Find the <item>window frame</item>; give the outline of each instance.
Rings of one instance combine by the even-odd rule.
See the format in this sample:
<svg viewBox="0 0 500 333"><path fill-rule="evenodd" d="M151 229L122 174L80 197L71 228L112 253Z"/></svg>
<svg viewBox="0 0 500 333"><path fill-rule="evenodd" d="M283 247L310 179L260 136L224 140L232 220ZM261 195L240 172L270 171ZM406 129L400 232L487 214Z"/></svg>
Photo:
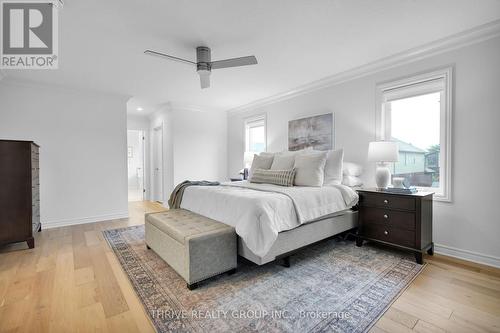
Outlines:
<svg viewBox="0 0 500 333"><path fill-rule="evenodd" d="M427 187L417 187L418 189L435 192L434 199L438 201L448 202L452 202L452 144L453 82L453 66L396 80L389 82L378 84L376 88L376 136L377 140L389 140L391 131L390 105L385 104L393 100L428 94L433 92L442 91L440 102L441 107L440 124L440 154L439 158L440 168L440 191L442 188L442 193L437 193L435 188Z"/></svg>
<svg viewBox="0 0 500 333"><path fill-rule="evenodd" d="M244 144L244 151L247 152L256 153L261 153L249 150L249 142L250 144L249 135L249 128L254 127L263 126L264 128L264 152L267 152L267 119L266 114L262 114L260 115L249 117L244 119L244 135L245 139Z"/></svg>

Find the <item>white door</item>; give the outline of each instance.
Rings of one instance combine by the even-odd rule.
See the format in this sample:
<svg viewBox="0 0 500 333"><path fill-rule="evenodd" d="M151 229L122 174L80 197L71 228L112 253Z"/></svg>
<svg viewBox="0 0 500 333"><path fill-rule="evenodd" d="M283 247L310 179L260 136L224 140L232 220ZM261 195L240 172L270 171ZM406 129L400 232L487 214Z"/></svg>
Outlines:
<svg viewBox="0 0 500 333"><path fill-rule="evenodd" d="M144 200L144 132L139 130L127 130L127 149L128 171L128 201L140 201Z"/></svg>
<svg viewBox="0 0 500 333"><path fill-rule="evenodd" d="M163 203L163 147L162 143L163 141L162 126L154 128L153 135L153 196L153 200Z"/></svg>

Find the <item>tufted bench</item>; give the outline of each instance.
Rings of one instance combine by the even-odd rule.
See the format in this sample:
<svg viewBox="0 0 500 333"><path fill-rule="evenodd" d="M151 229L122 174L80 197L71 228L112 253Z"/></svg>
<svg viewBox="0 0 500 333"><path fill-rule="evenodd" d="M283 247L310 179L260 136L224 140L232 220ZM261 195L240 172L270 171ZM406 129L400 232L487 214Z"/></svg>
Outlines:
<svg viewBox="0 0 500 333"><path fill-rule="evenodd" d="M146 214L145 221L145 235L147 247L153 250L185 279L190 290L195 289L200 281L227 271L234 272L237 265L237 238L234 228L208 218L183 209L173 209L163 212Z"/></svg>

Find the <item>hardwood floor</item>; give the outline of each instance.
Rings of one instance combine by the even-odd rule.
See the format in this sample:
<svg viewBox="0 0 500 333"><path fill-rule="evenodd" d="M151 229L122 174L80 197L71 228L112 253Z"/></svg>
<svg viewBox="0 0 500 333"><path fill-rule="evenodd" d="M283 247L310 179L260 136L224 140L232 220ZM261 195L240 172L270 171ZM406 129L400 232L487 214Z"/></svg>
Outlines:
<svg viewBox="0 0 500 333"><path fill-rule="evenodd" d="M138 298L113 253L102 236L102 230L144 223L144 212L164 210L161 205L151 202L136 202L129 205L130 218L75 226L44 230L36 236L36 248L29 251L24 243L0 248L0 332L155 332ZM425 257L428 264L422 273L396 301L371 330L373 332L500 332L500 270L441 256Z"/></svg>

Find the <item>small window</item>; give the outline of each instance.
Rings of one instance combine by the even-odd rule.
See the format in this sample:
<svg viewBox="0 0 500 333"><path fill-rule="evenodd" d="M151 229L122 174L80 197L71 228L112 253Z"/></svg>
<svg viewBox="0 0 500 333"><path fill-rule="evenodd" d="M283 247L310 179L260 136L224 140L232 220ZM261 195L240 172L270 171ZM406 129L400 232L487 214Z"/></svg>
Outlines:
<svg viewBox="0 0 500 333"><path fill-rule="evenodd" d="M397 142L399 147L399 161L392 165L392 176L405 178L406 183L417 188L434 192L437 200L451 201L451 98L451 68L449 69L379 86L379 109L377 117L378 136L382 140L388 140Z"/></svg>
<svg viewBox="0 0 500 333"><path fill-rule="evenodd" d="M245 151L255 153L265 152L267 148L266 143L266 123L265 116L260 116L245 120Z"/></svg>

